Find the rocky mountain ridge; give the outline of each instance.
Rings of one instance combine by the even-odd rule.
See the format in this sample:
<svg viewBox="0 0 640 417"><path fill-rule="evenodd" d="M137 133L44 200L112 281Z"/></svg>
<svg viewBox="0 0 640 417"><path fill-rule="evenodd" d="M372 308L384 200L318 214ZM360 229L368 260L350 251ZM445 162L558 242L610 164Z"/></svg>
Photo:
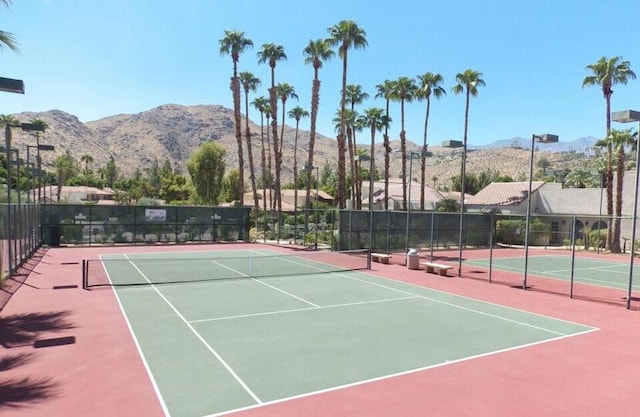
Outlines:
<svg viewBox="0 0 640 417"><path fill-rule="evenodd" d="M237 148L232 110L218 105L199 105L187 106L168 104L135 114L119 114L83 124L76 116L57 110L37 113L26 112L13 115L23 123L35 119L45 120L49 126L39 142L55 146L55 152L42 152L44 168L53 170L52 163L55 158L69 150L78 161L85 154L91 155L94 161L89 168L95 170L105 165L112 155L119 170L123 175L131 175L137 167L143 170L156 160L161 164L167 159L186 175L186 162L195 150L205 141L215 141L227 150L227 171L238 166ZM530 151L525 146L491 147L469 147L467 169L469 173L492 169L516 179L528 175ZM432 154L427 160L427 182L438 186L448 185L452 176L460 173L461 150L432 146L428 147ZM579 152L549 152L542 146L537 148L536 159L544 155L551 163L550 169L571 169L586 163L586 154ZM336 167L336 140L317 134L314 164L321 167L326 163ZM283 153L283 185L293 179L293 166L295 127L285 126ZM253 154L256 167L260 167L261 157L261 126L250 120ZM309 132L301 129L298 133L298 167L302 167L306 161L309 142ZM36 140L32 133L14 129L14 146L23 151L26 144L35 145ZM376 138L375 164L380 173L384 171L384 152L381 133ZM391 155L391 177L399 177L402 169L402 154L394 151ZM414 160L412 178L419 178L419 162ZM407 146L408 151L420 151L420 145L409 142ZM245 144L244 150L246 177L248 182L248 157ZM400 142L396 140L391 143L393 149L400 150ZM361 132L358 137L362 141L367 133ZM369 145L359 145L368 152Z"/></svg>

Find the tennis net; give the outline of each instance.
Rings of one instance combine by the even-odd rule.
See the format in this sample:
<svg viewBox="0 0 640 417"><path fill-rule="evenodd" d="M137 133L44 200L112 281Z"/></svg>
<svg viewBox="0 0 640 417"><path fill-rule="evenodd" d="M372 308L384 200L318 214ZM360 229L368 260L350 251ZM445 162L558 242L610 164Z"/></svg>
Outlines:
<svg viewBox="0 0 640 417"><path fill-rule="evenodd" d="M335 273L346 271L368 269L368 250L298 252L294 254L275 254L249 253L242 256L229 255L223 251L215 252L165 253L154 255L105 255L98 259L84 259L82 263L82 274L83 288L102 286L124 286L147 285L254 278L280 277L284 276Z"/></svg>

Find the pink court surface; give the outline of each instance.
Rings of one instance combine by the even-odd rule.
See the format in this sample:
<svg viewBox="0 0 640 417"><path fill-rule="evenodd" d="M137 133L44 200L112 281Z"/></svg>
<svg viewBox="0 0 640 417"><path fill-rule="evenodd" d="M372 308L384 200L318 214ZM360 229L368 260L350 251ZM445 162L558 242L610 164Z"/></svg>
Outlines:
<svg viewBox="0 0 640 417"><path fill-rule="evenodd" d="M596 331L547 343L538 344L371 382L274 403L229 414L236 416L487 416L617 416L634 414L640 394L638 348L640 344L640 318L637 306L627 311L620 292L597 287L578 286L575 290L586 297L570 299L564 287L532 277L532 291L515 288L522 278L519 274L493 271L494 284L487 282L486 273L470 266L459 279L456 268L447 278L392 263L388 265L373 263L373 274L467 297L595 327ZM113 291L109 289L90 291L81 289L81 260L109 253L164 251L176 251L176 246L109 248L53 248L40 250L17 279L25 282L8 281L3 292L11 295L0 314L0 416L40 416L164 416L164 412ZM262 245L245 244L196 246L194 250L265 249ZM444 262L455 266L455 252L438 254ZM287 249L268 247L282 252Z"/></svg>

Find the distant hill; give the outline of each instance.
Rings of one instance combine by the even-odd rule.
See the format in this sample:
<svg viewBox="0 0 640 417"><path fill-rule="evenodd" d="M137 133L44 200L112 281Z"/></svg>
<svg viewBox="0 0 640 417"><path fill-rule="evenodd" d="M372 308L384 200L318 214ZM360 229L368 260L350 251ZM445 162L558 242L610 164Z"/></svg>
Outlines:
<svg viewBox="0 0 640 417"><path fill-rule="evenodd" d="M84 153L91 155L95 161L90 166L94 171L103 166L112 155L122 174L131 175L137 167L144 171L156 158L161 165L166 159L186 174L186 162L199 145L206 141L217 142L227 149L227 170L238 166L238 162L232 110L218 105L204 105L186 106L168 104L135 114L120 114L83 124L76 116L57 110L38 113L26 112L13 115L24 123L33 119L42 119L50 125L40 142L56 146L55 152L42 152L44 166L51 170L53 160L68 150L78 161ZM469 145L467 172L478 172L491 169L516 178L528 175L530 139L514 138L480 146ZM544 155L551 163L550 169L571 169L586 163L589 152L584 152L595 142L594 138L580 138L573 141L547 145L536 145L536 159ZM460 150L429 146L433 156L427 159L426 177L429 184L438 186L449 184L450 178L460 172ZM336 139L317 135L314 165L322 166L327 163L336 168ZM293 179L293 164L295 129L286 125L283 150L283 184ZM261 167L261 144L260 125L250 120L255 167ZM298 168L303 167L306 160L309 142L309 132L300 130L298 137ZM382 134L376 138L375 164L380 173L384 173L384 150L382 146ZM30 133L14 131L14 143L24 152L24 143L35 144L35 139ZM391 155L390 176L397 177L401 175L402 155L395 152ZM414 160L412 178L419 179L420 163ZM419 151L418 144L408 143L408 151ZM248 158L245 144L245 166L248 180ZM391 148L400 149L399 141L392 141ZM358 145L368 152L368 146ZM365 133L360 133L358 138L363 138Z"/></svg>
<svg viewBox="0 0 640 417"><path fill-rule="evenodd" d="M593 149L594 145L598 139L591 137L582 137L571 141L558 141L560 142L546 144L542 143L535 143L535 149L548 152L574 152L585 153L589 155L593 154ZM521 148L530 149L531 145L531 138L515 137L511 139L499 140L486 145L469 145L470 148L478 149L513 148Z"/></svg>

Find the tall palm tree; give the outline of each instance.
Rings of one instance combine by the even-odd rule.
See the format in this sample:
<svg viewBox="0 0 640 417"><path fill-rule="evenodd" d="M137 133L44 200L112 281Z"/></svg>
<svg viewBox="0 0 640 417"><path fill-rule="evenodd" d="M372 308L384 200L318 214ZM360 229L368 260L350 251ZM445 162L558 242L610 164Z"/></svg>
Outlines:
<svg viewBox="0 0 640 417"><path fill-rule="evenodd" d="M627 84L629 79L635 79L636 75L630 68L630 62L625 60L618 56L607 58L603 56L596 62L585 67L592 73L583 79L582 87L589 86L597 86L601 87L606 103L606 138L608 138L611 130L611 97L613 93L612 85L621 84ZM611 218L613 214L613 178L612 155L612 145L609 141L607 144L607 168L605 176L606 184L607 206L607 213L609 217L609 232L607 236L607 246L610 250L619 252L619 242L613 242Z"/></svg>
<svg viewBox="0 0 640 417"><path fill-rule="evenodd" d="M365 48L368 44L366 38L366 33L355 21L349 20L343 20L328 29L329 35L328 41L332 44L339 47L338 51L343 63L341 97L341 101L340 105L341 117L340 127L337 139L338 145L338 200L339 208L344 208L345 204L346 185L345 158L346 145L345 138L345 122L344 117L346 101L347 71L348 65L348 51L350 48L359 49Z"/></svg>
<svg viewBox="0 0 640 417"><path fill-rule="evenodd" d="M0 49L6 46L8 48L14 51L14 52L18 52L18 46L13 34L5 31L0 31ZM8 8L11 4L11 0L0 0L0 3Z"/></svg>
<svg viewBox="0 0 640 417"><path fill-rule="evenodd" d="M232 91L234 110L234 118L236 139L238 147L239 173L237 194L239 195L240 205L244 205L244 164L241 127L241 104L240 99L241 91L237 68L240 54L246 49L253 46L253 42L249 39L245 37L244 32L233 30L225 30L225 36L219 40L221 55L230 55L233 63L233 74L230 87Z"/></svg>
<svg viewBox="0 0 640 417"><path fill-rule="evenodd" d="M263 44L262 50L258 53L259 63L268 63L271 71L271 86L269 89L269 96L270 102L272 135L273 147L273 151L275 162L275 183L274 185L278 207L278 214L281 210L281 198L280 183L282 159L278 151L280 148L278 136L277 121L277 91L275 81L275 69L278 61L286 60L287 58L283 46L270 43Z"/></svg>
<svg viewBox="0 0 640 417"><path fill-rule="evenodd" d="M616 190L615 215L613 223L611 246L610 248L612 252L617 253L621 252L620 244L622 207L623 199L622 195L625 166L625 148L630 147L635 145L635 137L638 133L632 134L632 129L622 130L611 129L609 135L606 139L596 142L596 146L604 146L611 147L616 152Z"/></svg>
<svg viewBox="0 0 640 417"><path fill-rule="evenodd" d="M309 116L309 112L305 110L299 106L296 106L288 112L289 117L294 119L296 123L294 141L294 157L293 162L294 184L294 220L295 226L294 241L297 236L298 230L298 220L297 216L298 198L298 176L297 153L298 143L299 123L302 118ZM283 111L284 109L284 103L283 105Z"/></svg>
<svg viewBox="0 0 640 417"><path fill-rule="evenodd" d="M318 113L321 81L318 76L319 70L325 62L331 59L336 54L331 48L330 43L324 39L319 39L310 41L303 51L305 58L305 64L311 64L314 70L314 78L312 82L310 125L309 149L308 153L306 174L307 178L306 185L305 210L305 236L307 231L309 216L311 187L312 169L314 161L314 156L316 129L316 125Z"/></svg>
<svg viewBox="0 0 640 417"><path fill-rule="evenodd" d="M362 104L370 95L364 92L362 86L358 84L347 85L347 90L346 97L351 106L350 108L352 112L355 112L355 106L358 104ZM356 163L355 152L357 139L356 138L356 132L359 130L353 125L351 126L352 134L351 140L348 141L348 149L350 161L351 177L355 178L356 173L355 172ZM358 196L358 181L352 181L352 195ZM360 203L356 196L356 207L356 208L360 208ZM358 122L357 114L353 120L354 124Z"/></svg>
<svg viewBox="0 0 640 417"><path fill-rule="evenodd" d="M255 98L252 104L256 110L260 112L261 140L261 167L263 187L263 193L262 197L263 203L263 209L266 213L267 208L266 207L266 154L264 136L264 116L267 111L268 99L262 96Z"/></svg>
<svg viewBox="0 0 640 417"><path fill-rule="evenodd" d="M416 89L416 85L414 79L407 77L400 77L394 84L394 88L392 92L391 99L400 102L401 106L401 128L400 135L402 159L403 200L403 206L406 211L408 208L407 193L408 188L407 179L407 161L406 142L405 121L405 102L411 102L413 98Z"/></svg>
<svg viewBox="0 0 640 417"><path fill-rule="evenodd" d="M426 108L424 125L423 144L423 151L421 154L421 184L420 207L421 211L425 209L425 196L426 174L426 164L427 136L430 112L431 96L433 96L438 99L447 94L446 91L441 85L444 81L442 74L427 72L417 76L418 85L415 94L415 100L426 100Z"/></svg>
<svg viewBox="0 0 640 417"><path fill-rule="evenodd" d="M388 210L389 173L390 165L390 155L392 151L388 134L388 130L391 120L389 116L389 106L394 88L394 81L386 80L383 83L376 86L377 92L374 98L379 98L381 97L385 99L385 114L389 122L385 125L383 138L384 140L383 144L385 151L385 162L384 175L385 181L384 196L384 204L385 210Z"/></svg>
<svg viewBox="0 0 640 417"><path fill-rule="evenodd" d="M475 97L478 93L478 87L485 86L485 82L482 78L482 73L471 69L468 69L463 72L456 75L457 84L452 89L455 95L465 92L466 99L465 102L465 116L463 142L463 153L461 167L461 189L459 231L459 257L458 276L462 275L462 252L464 244L463 238L466 184L466 160L468 132L468 118L470 97Z"/></svg>
<svg viewBox="0 0 640 417"><path fill-rule="evenodd" d="M261 83L260 79L249 72L242 72L239 74L245 95L245 133L247 150L249 162L250 179L254 201L254 207L258 208L259 205L256 186L254 162L251 135L249 123L249 92L256 92L258 87Z"/></svg>
<svg viewBox="0 0 640 417"><path fill-rule="evenodd" d="M370 128L371 139L370 150L369 185L369 209L373 211L373 194L374 192L373 187L375 164L375 140L376 132L388 127L391 121L383 108L368 108L359 119L362 126Z"/></svg>
<svg viewBox="0 0 640 417"><path fill-rule="evenodd" d="M468 69L463 72L456 75L456 80L457 84L451 90L457 95L465 92L465 105L464 129L463 140L463 153L461 173L461 183L464 184L464 180L466 173L466 154L468 134L468 125L469 105L471 97L476 97L478 93L478 87L484 87L487 83L482 79L483 73L470 69ZM461 188L461 212L464 212L464 187Z"/></svg>

